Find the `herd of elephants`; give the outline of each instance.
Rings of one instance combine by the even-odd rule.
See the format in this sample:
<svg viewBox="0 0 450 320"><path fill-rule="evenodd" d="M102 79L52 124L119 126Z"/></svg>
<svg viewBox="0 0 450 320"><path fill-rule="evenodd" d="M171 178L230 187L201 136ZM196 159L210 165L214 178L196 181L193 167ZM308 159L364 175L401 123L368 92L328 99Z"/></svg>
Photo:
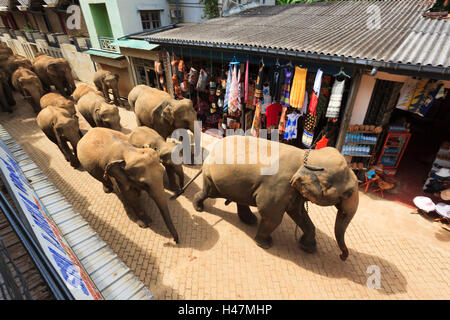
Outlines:
<svg viewBox="0 0 450 320"><path fill-rule="evenodd" d="M67 161L75 168L81 167L103 184L104 192L108 193L115 192L124 204L129 218L143 228L150 227L151 218L144 210L139 201L141 191L145 191L155 202L174 241L179 243L179 236L170 216L167 197L163 181L166 174L169 182L168 190L179 191L184 185L183 166L173 163L171 155L177 143L167 139L177 129L188 129L194 132L195 111L190 99L176 100L166 92L143 85L136 86L129 94L128 101L136 116L137 128L128 134L122 133L118 105L122 105L118 92L118 76L103 70L97 71L94 76L95 89L85 84L75 85L70 66L66 60L39 53L33 62L13 53L6 45L0 44L0 105L2 111L13 112L14 101L13 90L18 91L33 108L37 115L37 124L48 138L57 145ZM256 225L258 220L249 207L256 206L261 217L255 239L258 245L266 249L272 246L271 234L280 225L285 211L303 231L299 244L304 251L311 253L316 250L315 228L305 208L305 202L310 201L321 206L336 206L335 238L341 251L340 258L345 261L349 252L344 240L345 233L358 208L358 180L339 151L333 148L309 151L269 140L268 144L279 143L278 173L271 175L262 175L260 170L261 164L219 164L214 161L215 150L221 150L227 142L237 147L257 138L245 136L228 136L215 144L202 165L203 188L193 199L194 208L198 211L203 211L203 202L208 198L222 198L237 204L237 214L243 223ZM93 128L84 134L80 131L77 110ZM248 158L249 148L234 148L239 155ZM114 101L110 101L109 90L113 93Z"/></svg>

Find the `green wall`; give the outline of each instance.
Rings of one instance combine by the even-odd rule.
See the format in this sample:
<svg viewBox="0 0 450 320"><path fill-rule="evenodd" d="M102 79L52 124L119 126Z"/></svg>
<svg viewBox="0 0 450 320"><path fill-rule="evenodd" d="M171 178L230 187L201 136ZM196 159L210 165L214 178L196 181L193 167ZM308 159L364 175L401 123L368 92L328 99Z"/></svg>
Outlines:
<svg viewBox="0 0 450 320"><path fill-rule="evenodd" d="M97 33L98 36L109 37L113 38L113 34L108 16L108 12L105 4L103 3L100 3L96 4L89 4L89 6Z"/></svg>

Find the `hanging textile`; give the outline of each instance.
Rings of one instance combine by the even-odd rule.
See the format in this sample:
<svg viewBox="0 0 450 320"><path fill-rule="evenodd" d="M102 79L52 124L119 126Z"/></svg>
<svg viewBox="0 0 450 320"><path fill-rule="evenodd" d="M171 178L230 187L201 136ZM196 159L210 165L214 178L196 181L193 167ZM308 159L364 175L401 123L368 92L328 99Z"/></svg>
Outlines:
<svg viewBox="0 0 450 320"><path fill-rule="evenodd" d="M273 102L279 102L280 100L281 92L281 88L282 82L281 84L282 73L282 69L277 59L276 65L272 68L271 72L270 83L270 93Z"/></svg>
<svg viewBox="0 0 450 320"><path fill-rule="evenodd" d="M290 94L290 106L297 109L302 108L304 100L304 96L306 87L306 83L307 69L305 68L296 67L295 70L295 74L293 79L292 88Z"/></svg>
<svg viewBox="0 0 450 320"><path fill-rule="evenodd" d="M260 131L262 126L261 123L261 117L262 119L261 110L261 101L257 101L256 104L255 114L253 120L251 131L251 134L255 137L259 137L259 131Z"/></svg>
<svg viewBox="0 0 450 320"><path fill-rule="evenodd" d="M439 81L430 81L427 86L424 97L415 111L415 113L423 117L425 116L432 106L437 97L438 94L443 86L443 83Z"/></svg>
<svg viewBox="0 0 450 320"><path fill-rule="evenodd" d="M294 71L293 67L287 66L283 69L283 80L282 91L280 100L280 104L286 107L290 106L289 102L290 98L291 82L293 77Z"/></svg>
<svg viewBox="0 0 450 320"><path fill-rule="evenodd" d="M323 136L316 145L315 149L317 150L322 149L328 146L329 139L326 138L326 136Z"/></svg>
<svg viewBox="0 0 450 320"><path fill-rule="evenodd" d="M284 137L285 140L292 140L297 138L298 126L298 119L300 118L300 114L293 113L288 115L288 119L286 127L286 131Z"/></svg>
<svg viewBox="0 0 450 320"><path fill-rule="evenodd" d="M248 84L249 78L248 76L249 72L249 60L247 60L246 63L245 80L245 94L244 101L247 101L248 97L248 88L249 82Z"/></svg>
<svg viewBox="0 0 450 320"><path fill-rule="evenodd" d="M224 102L223 111L224 113L227 112L228 108L228 103L230 91L230 87L232 76L231 68L232 69L231 65L230 64L229 69L226 82L226 88ZM222 85L224 81L224 80L222 77Z"/></svg>
<svg viewBox="0 0 450 320"><path fill-rule="evenodd" d="M311 113L308 113L305 119L304 131L302 139L303 144L308 148L312 146L314 134L314 130L316 125L316 116Z"/></svg>
<svg viewBox="0 0 450 320"><path fill-rule="evenodd" d="M316 74L313 88L313 92L310 101L309 109L305 121L304 133L303 134L302 141L305 146L310 147L312 146L314 136L314 132L317 120L317 112L316 114L318 99L320 95L323 72L319 69Z"/></svg>
<svg viewBox="0 0 450 320"><path fill-rule="evenodd" d="M283 135L286 129L286 117L288 109L288 107L284 106L282 108L282 113L281 113L279 125L278 124L279 135Z"/></svg>
<svg viewBox="0 0 450 320"><path fill-rule="evenodd" d="M309 102L309 97L308 92L305 91L305 95L303 105L301 110L301 114L303 115L307 114L308 110Z"/></svg>
<svg viewBox="0 0 450 320"><path fill-rule="evenodd" d="M236 64L232 66L232 77L230 85L230 90L228 100L228 114L232 115L236 113L241 108L240 104L241 100L240 87L240 69L238 64Z"/></svg>
<svg viewBox="0 0 450 320"><path fill-rule="evenodd" d="M332 92L331 91L330 101L327 109L326 116L328 118L339 118L339 116L343 95L345 88L345 80L344 78L341 82L337 79L336 79L333 85Z"/></svg>
<svg viewBox="0 0 450 320"><path fill-rule="evenodd" d="M275 103L269 105L266 110L266 123L267 129L275 125L278 125L279 121L279 115L283 108L281 104L279 103Z"/></svg>
<svg viewBox="0 0 450 320"><path fill-rule="evenodd" d="M263 98L261 110L262 114L264 114L266 113L266 109L268 105L272 104L272 98L270 94L270 87L268 86L263 86Z"/></svg>
<svg viewBox="0 0 450 320"><path fill-rule="evenodd" d="M414 94L414 92L419 81L419 80L413 78L409 78L403 85L400 91L400 94L398 102L396 108L400 109L401 110L408 110L409 107Z"/></svg>
<svg viewBox="0 0 450 320"><path fill-rule="evenodd" d="M322 79L322 84L321 88L320 95L318 98L318 100L316 114L318 118L322 118L322 116L325 116L327 109L330 96L331 82L331 76L327 75L324 75Z"/></svg>
<svg viewBox="0 0 450 320"><path fill-rule="evenodd" d="M257 79L255 86L255 96L256 102L263 99L263 78L264 64L260 62L260 66L258 74Z"/></svg>
<svg viewBox="0 0 450 320"><path fill-rule="evenodd" d="M323 74L322 70L318 69L315 79L312 96L310 102L309 108L309 112L313 114L314 115L316 115L317 105L321 89L322 78Z"/></svg>

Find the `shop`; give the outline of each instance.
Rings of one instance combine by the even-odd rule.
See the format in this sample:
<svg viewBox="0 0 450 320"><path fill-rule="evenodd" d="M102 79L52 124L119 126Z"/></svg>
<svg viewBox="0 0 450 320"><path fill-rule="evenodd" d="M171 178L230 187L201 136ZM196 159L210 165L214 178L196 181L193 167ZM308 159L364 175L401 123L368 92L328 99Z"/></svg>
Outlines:
<svg viewBox="0 0 450 320"><path fill-rule="evenodd" d="M254 136L259 136L265 128L270 137L273 129L278 132L279 140L302 148L315 148L318 143L322 146L335 146L342 118L342 110L345 106L353 79L354 68L276 56L245 54L237 52L206 50L194 48L162 46L161 50L169 57L170 67L163 69L173 87L173 94L177 99L188 98L192 100L197 114L198 120L202 121L203 132L220 137L227 135L227 129L240 130ZM142 72L143 77L149 78L149 72ZM164 66L163 61L158 61L159 65ZM153 81L156 82L155 77L151 72ZM151 70L151 65L146 66Z"/></svg>
<svg viewBox="0 0 450 320"><path fill-rule="evenodd" d="M413 206L415 198L419 196L428 197L437 202L446 201L441 197L441 193L450 187L450 82L427 78L398 76L382 73L376 77L367 77L364 83L371 83L373 87L367 106L355 111L352 118L343 152L352 146L357 146L366 135L366 130L375 127L381 127L382 131L369 134L375 140L366 144L374 144L369 154L361 158L357 157L358 168L364 171L358 176L365 181L364 186L367 191L371 190L383 197Z"/></svg>

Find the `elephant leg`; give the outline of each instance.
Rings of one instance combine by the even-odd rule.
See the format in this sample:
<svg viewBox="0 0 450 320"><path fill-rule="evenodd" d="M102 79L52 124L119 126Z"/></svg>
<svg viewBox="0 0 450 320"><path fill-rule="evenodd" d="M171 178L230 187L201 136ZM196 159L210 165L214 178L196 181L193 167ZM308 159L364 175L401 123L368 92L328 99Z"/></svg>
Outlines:
<svg viewBox="0 0 450 320"><path fill-rule="evenodd" d="M111 100L109 94L109 89L106 85L106 84L102 82L102 91L105 98L108 103L112 101Z"/></svg>
<svg viewBox="0 0 450 320"><path fill-rule="evenodd" d="M204 202L206 199L210 197L211 190L211 186L210 181L206 178L204 176L203 183L203 190L199 191L194 197L193 201L193 205L196 211L201 212L204 210Z"/></svg>
<svg viewBox="0 0 450 320"><path fill-rule="evenodd" d="M137 223L139 227L144 228L148 228L151 222L151 217L144 217L145 215L143 210L140 204L140 190L135 190L134 188L130 188L127 190L123 188L121 189L117 186L120 191L121 199L125 207L125 210L128 216L133 222Z"/></svg>
<svg viewBox="0 0 450 320"><path fill-rule="evenodd" d="M66 140L59 137L57 137L58 143L58 145L62 153L65 155L67 161L68 160L69 161L72 167L77 168L81 165L80 164L77 157L76 157L70 149L68 145Z"/></svg>
<svg viewBox="0 0 450 320"><path fill-rule="evenodd" d="M240 220L246 224L251 225L256 225L257 223L257 217L252 213L250 208L247 206L236 204L237 206L237 212L240 219Z"/></svg>
<svg viewBox="0 0 450 320"><path fill-rule="evenodd" d="M178 191L179 189L178 184L177 186L176 180L175 171L173 167L169 165L164 165L167 175L169 182L169 189L172 191Z"/></svg>
<svg viewBox="0 0 450 320"><path fill-rule="evenodd" d="M258 227L257 233L255 238L255 242L261 247L265 249L272 247L273 243L271 235L274 230L279 226L282 220L284 212L277 212L271 211L267 212L264 210L258 209L262 217Z"/></svg>
<svg viewBox="0 0 450 320"><path fill-rule="evenodd" d="M114 102L117 106L121 106L123 105L121 101L119 93L117 88L113 88L113 92Z"/></svg>
<svg viewBox="0 0 450 320"><path fill-rule="evenodd" d="M4 91L5 95L7 101L10 106L14 106L16 105L16 101L15 100L11 89L10 88L12 87L4 87Z"/></svg>
<svg viewBox="0 0 450 320"><path fill-rule="evenodd" d="M178 177L179 187L181 190L184 186L184 173L182 165L179 165L174 167L175 173Z"/></svg>
<svg viewBox="0 0 450 320"><path fill-rule="evenodd" d="M299 242L300 248L308 253L314 253L316 250L315 227L310 218L304 207L304 205L302 202L300 209L296 209L288 210L287 213L302 230L303 234Z"/></svg>

